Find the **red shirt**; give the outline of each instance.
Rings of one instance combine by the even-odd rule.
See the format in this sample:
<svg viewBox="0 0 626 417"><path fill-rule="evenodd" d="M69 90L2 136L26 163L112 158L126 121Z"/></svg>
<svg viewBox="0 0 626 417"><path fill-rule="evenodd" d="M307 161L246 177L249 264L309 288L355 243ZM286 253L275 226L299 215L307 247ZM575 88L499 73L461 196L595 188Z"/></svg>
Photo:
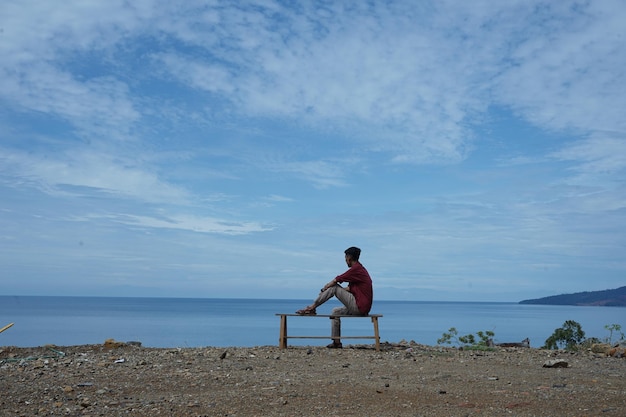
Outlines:
<svg viewBox="0 0 626 417"><path fill-rule="evenodd" d="M348 289L354 295L359 311L363 314L368 314L371 309L373 298L373 292L372 281L368 272L359 262L354 262L350 268L344 273L336 277L335 280L340 283L345 282L349 282Z"/></svg>

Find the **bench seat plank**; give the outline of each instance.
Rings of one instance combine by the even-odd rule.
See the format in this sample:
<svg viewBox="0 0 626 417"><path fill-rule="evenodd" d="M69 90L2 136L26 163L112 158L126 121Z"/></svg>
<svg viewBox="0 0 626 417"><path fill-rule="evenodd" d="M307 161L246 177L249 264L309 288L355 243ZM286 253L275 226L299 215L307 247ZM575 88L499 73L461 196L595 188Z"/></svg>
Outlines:
<svg viewBox="0 0 626 417"><path fill-rule="evenodd" d="M288 336L285 338L290 339L374 339L377 337L375 336L367 335L369 336L342 336L338 337L328 336Z"/></svg>
<svg viewBox="0 0 626 417"><path fill-rule="evenodd" d="M341 318L363 318L382 317L384 316L380 314L362 315L326 315L322 314L308 315L303 315L291 313L277 313L274 315L278 316L299 317L331 317L336 318L334 317Z"/></svg>

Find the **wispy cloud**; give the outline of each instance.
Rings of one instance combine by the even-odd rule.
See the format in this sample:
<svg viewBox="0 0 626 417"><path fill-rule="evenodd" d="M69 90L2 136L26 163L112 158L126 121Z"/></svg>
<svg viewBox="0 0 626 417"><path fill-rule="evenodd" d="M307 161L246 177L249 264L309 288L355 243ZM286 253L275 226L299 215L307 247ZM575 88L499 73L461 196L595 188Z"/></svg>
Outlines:
<svg viewBox="0 0 626 417"><path fill-rule="evenodd" d="M140 116L139 102L131 97L134 80L90 75L78 65L71 69L61 64L68 51L78 59L95 59L118 71L134 71L126 62L112 63L117 49L129 47L149 58L140 78L166 71L190 88L203 90L220 98L236 112L261 116L298 118L310 124L358 132L357 141L374 143L378 149L388 149L396 162L459 161L467 157L474 136L469 126L487 110L491 96L534 123L554 129L614 129L623 132L624 126L617 114L623 92L623 73L605 70L622 66L619 35L620 15L609 1L580 7L550 5L543 8L527 2L499 5L472 4L471 8L445 2L427 7L404 7L394 4L378 4L374 7L306 4L294 9L272 1L249 7L223 2L218 6L157 7L149 1L129 9L122 2L103 5L58 8L9 6L9 13L18 21L42 22L37 39L16 24L5 27L5 50L10 53L18 44L37 54L10 54L19 71L5 71L4 96L30 109L57 114L84 128L96 121L125 137ZM133 36L155 36L159 33L166 35L154 44L161 52L153 53L133 42ZM528 34L524 21L538 22ZM90 54L94 49L104 52L101 58ZM280 17L281 25L276 27L276 16ZM458 28L451 32L441 27Z"/></svg>
<svg viewBox="0 0 626 417"><path fill-rule="evenodd" d="M607 132L598 132L583 140L577 141L565 146L551 156L566 161L575 161L578 163L574 169L582 175L589 177L618 174L623 173L626 169L626 130L618 134Z"/></svg>
<svg viewBox="0 0 626 417"><path fill-rule="evenodd" d="M0 159L3 163L5 175L14 179L16 185L21 186L30 184L48 193L55 194L72 194L66 186L85 187L82 192L87 193L88 189L146 202L164 202L177 201L180 205L189 202L190 195L184 188L169 183L160 179L158 173L152 168L141 165L141 161L128 156L124 156L107 154L105 150L82 149L70 150L60 153L53 153L50 157L17 151L4 150L0 148ZM76 188L75 194L82 194Z"/></svg>
<svg viewBox="0 0 626 417"><path fill-rule="evenodd" d="M222 219L207 217L202 217L191 215L175 215L164 218L120 214L115 216L114 221L126 224L132 226L138 226L147 228L174 229L203 233L213 233L231 235L238 235L272 230L271 229L256 222L229 221Z"/></svg>

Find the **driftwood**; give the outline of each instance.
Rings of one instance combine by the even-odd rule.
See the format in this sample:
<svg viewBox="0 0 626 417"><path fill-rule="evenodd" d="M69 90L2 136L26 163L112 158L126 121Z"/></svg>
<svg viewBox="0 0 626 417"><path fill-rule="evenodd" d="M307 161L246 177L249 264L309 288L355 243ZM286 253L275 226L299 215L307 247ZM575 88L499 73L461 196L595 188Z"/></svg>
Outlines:
<svg viewBox="0 0 626 417"><path fill-rule="evenodd" d="M528 337L521 342L513 342L499 343L495 343L494 344L493 339L489 339L487 343L488 347L520 347L529 348L530 346L530 341Z"/></svg>
<svg viewBox="0 0 626 417"><path fill-rule="evenodd" d="M15 324L13 323L11 323L5 326L0 329L0 333L4 332L6 330Z"/></svg>

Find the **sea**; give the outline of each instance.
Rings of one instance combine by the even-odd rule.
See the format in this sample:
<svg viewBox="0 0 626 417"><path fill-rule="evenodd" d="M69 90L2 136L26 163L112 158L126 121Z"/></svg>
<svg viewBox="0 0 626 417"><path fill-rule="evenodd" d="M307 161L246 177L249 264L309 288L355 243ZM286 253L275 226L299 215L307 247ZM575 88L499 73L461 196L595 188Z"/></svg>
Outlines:
<svg viewBox="0 0 626 417"><path fill-rule="evenodd" d="M101 344L108 339L124 342L137 341L145 347L166 348L191 347L245 347L277 345L279 334L279 313L292 313L309 304L311 300L265 299L170 298L25 296L0 296L0 329L13 322L13 325L0 334L0 346L34 347L48 345L65 346L89 344ZM379 320L381 342L413 341L431 346L454 326L459 335L474 334L479 331L493 330L495 343L517 342L529 337L532 347L540 347L551 334L568 320L579 322L587 337L605 338L610 335L606 327L616 323L626 330L626 307L598 307L535 305L499 302L376 301L370 313L384 315ZM289 335L310 335L325 336L330 334L330 322L327 318L288 317ZM371 320L347 318L342 320L342 335L373 335ZM289 345L325 345L329 341L318 339L289 339ZM337 304L334 299L318 308L318 314L328 314ZM370 344L371 340L348 339L346 344Z"/></svg>

